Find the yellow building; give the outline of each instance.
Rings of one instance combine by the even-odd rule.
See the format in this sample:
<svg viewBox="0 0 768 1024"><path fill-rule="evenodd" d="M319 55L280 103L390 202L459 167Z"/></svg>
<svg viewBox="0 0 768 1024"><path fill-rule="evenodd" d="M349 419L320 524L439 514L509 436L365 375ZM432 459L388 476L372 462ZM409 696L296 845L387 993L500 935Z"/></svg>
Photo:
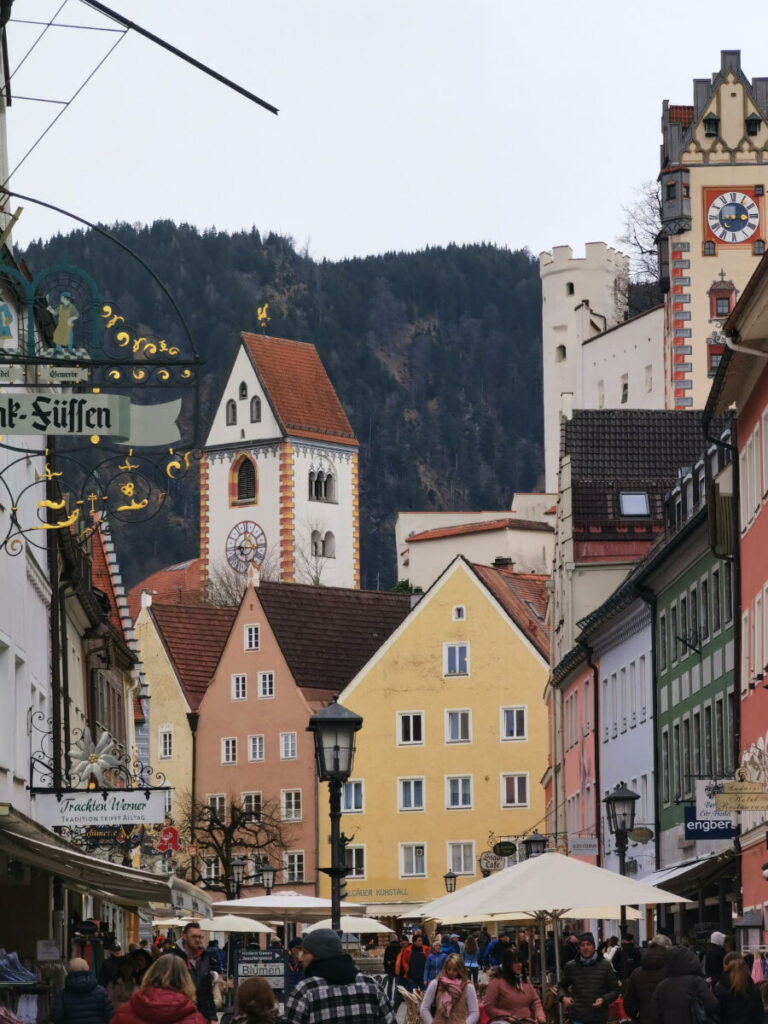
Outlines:
<svg viewBox="0 0 768 1024"><path fill-rule="evenodd" d="M349 837L347 899L368 904L374 913L396 915L445 893L443 875L450 869L458 875L458 887L481 877L478 856L489 848L489 832L498 838L520 836L541 823L545 813L541 780L547 764L547 712L542 698L547 677L546 576L514 572L510 566L475 566L460 556L455 559L392 635L340 695L341 704L363 716L352 776L343 793L342 832ZM321 843L327 842L328 827L321 814ZM327 792L320 792L320 807L327 806Z"/></svg>

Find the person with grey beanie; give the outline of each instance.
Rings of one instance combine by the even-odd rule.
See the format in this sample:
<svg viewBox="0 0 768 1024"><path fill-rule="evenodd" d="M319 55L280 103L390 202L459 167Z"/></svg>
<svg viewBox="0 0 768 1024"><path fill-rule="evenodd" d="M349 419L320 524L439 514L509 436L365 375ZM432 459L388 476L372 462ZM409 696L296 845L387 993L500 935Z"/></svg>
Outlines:
<svg viewBox="0 0 768 1024"><path fill-rule="evenodd" d="M344 953L339 935L332 929L320 928L304 933L301 957L304 977L286 997L283 1018L289 1024L321 1024L332 1020L336 1024L396 1024L396 1019L391 1006L384 992L370 976L359 973L351 957Z"/></svg>

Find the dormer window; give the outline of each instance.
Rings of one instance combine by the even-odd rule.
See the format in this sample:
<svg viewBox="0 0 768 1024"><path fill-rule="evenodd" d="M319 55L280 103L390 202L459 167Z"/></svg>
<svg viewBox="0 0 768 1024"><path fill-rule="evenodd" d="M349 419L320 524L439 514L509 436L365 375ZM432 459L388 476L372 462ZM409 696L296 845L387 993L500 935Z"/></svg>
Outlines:
<svg viewBox="0 0 768 1024"><path fill-rule="evenodd" d="M666 200L674 200L676 197L676 183L673 181L666 184Z"/></svg>
<svg viewBox="0 0 768 1024"><path fill-rule="evenodd" d="M756 114L752 113L745 119L746 134L753 137L758 135L761 123L760 117Z"/></svg>
<svg viewBox="0 0 768 1024"><path fill-rule="evenodd" d="M650 512L649 497L647 492L639 492L623 491L619 493L619 502L620 514L623 516L649 516Z"/></svg>
<svg viewBox="0 0 768 1024"><path fill-rule="evenodd" d="M765 246L765 242L762 240L758 240L753 243L753 255L764 255L766 250Z"/></svg>
<svg viewBox="0 0 768 1024"><path fill-rule="evenodd" d="M705 137L717 137L719 130L719 117L713 114L709 114L703 118L703 124Z"/></svg>
<svg viewBox="0 0 768 1024"><path fill-rule="evenodd" d="M245 382L241 382L239 386L239 399L247 399L247 385Z"/></svg>

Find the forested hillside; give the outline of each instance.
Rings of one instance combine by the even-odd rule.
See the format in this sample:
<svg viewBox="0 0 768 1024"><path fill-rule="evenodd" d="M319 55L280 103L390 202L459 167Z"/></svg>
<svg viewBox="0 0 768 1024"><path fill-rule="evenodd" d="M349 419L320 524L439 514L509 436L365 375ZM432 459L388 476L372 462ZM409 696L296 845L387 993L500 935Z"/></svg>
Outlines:
<svg viewBox="0 0 768 1024"><path fill-rule="evenodd" d="M537 262L527 252L503 250L490 245L455 246L336 262L317 262L297 251L289 239L272 234L262 238L257 230L230 234L158 221L150 226L119 225L110 229L156 271L183 310L205 364L203 414L206 428L242 330L258 331L256 306L269 303L271 334L315 343L361 443L361 517L363 585L389 587L395 583L394 518L400 509L507 508L514 490L532 490L540 481L542 458L540 291ZM141 329L174 338L180 331L171 308L142 265L96 233L79 231L30 246L24 256L34 270L66 260L89 271L115 306ZM166 518L152 522L158 531L136 531L118 553L129 585L164 564L195 554L197 536L188 519L196 500L190 484Z"/></svg>

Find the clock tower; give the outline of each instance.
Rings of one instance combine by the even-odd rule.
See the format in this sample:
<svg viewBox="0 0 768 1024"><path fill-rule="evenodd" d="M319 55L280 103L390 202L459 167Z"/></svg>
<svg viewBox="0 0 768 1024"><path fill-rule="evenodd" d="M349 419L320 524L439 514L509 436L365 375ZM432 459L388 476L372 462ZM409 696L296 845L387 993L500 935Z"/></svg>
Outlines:
<svg viewBox="0 0 768 1024"><path fill-rule="evenodd" d="M721 69L709 79L694 80L693 106L663 105L660 185L662 222L659 244L661 282L665 293L665 346L666 408L703 408L724 347L723 324L765 250L768 231L765 191L768 186L768 78L748 80L741 68L739 51L721 51ZM728 287L716 287L727 280Z"/></svg>
<svg viewBox="0 0 768 1024"><path fill-rule="evenodd" d="M200 553L204 588L233 572L245 578L254 568L266 579L352 588L360 586L358 508L358 443L314 345L244 332L208 435L201 464Z"/></svg>

